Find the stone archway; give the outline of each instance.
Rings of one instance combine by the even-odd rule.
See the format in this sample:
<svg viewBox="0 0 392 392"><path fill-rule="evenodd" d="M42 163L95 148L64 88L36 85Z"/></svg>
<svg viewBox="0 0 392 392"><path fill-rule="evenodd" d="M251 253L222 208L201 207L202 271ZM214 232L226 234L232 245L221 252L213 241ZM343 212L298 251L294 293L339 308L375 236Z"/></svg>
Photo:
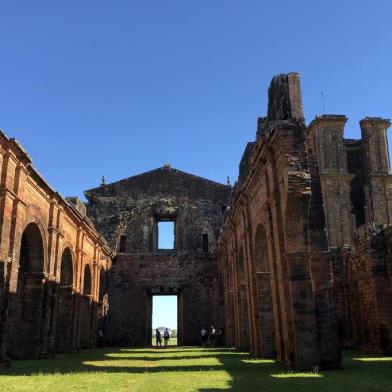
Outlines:
<svg viewBox="0 0 392 392"><path fill-rule="evenodd" d="M255 241L254 279L256 294L255 309L257 344L257 354L267 358L274 358L276 354L275 344L274 321L272 302L272 297L270 277L270 272L268 254L268 249L266 233L264 226L259 224L256 231Z"/></svg>
<svg viewBox="0 0 392 392"><path fill-rule="evenodd" d="M68 247L64 249L61 259L61 270L58 303L58 308L56 328L56 336L55 345L56 351L61 352L72 351L73 333L74 303L73 286L73 258L70 250Z"/></svg>
<svg viewBox="0 0 392 392"><path fill-rule="evenodd" d="M22 234L20 250L19 267L15 300L11 312L11 323L10 336L9 353L12 358L29 358L37 357L42 348L41 330L46 317L45 301L47 300L44 295L44 285L45 281L44 270L45 261L43 240L39 226L35 223L30 223L26 227Z"/></svg>

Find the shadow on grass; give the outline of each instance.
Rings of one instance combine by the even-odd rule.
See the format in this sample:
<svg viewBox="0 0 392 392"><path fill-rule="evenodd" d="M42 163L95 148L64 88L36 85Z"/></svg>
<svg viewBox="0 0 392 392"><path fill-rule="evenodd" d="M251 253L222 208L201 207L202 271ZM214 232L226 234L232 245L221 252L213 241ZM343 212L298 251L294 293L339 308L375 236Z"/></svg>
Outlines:
<svg viewBox="0 0 392 392"><path fill-rule="evenodd" d="M74 354L58 354L55 359L43 360L13 361L11 369L0 369L0 375L11 375L15 376L43 374L68 374L88 372L123 373L140 373L175 372L214 371L225 370L221 363L224 358L235 355L237 361L243 359L248 359L250 355L236 353L230 350L216 350L216 355L213 350L209 351L201 351L201 355L183 355L173 356L165 351L168 356L162 356L163 351L148 352L149 356L143 355L147 352L127 349L125 352L123 349L106 349L102 350L87 350ZM177 361L181 362L185 360L194 361L217 358L218 364L212 365L175 365L158 364L165 361L172 362ZM178 354L182 351L176 351L175 354ZM194 350L193 354L199 352Z"/></svg>
<svg viewBox="0 0 392 392"><path fill-rule="evenodd" d="M345 352L343 365L345 370L334 371L298 373L279 366L274 361L262 360L254 360L246 353L239 353L229 349L212 349L188 348L170 350L140 349L114 349L88 350L75 354L60 354L54 360L14 361L11 369L1 369L0 375L14 376L44 374L42 375L97 372L135 374L147 374L162 373L162 377L173 372L191 373L196 372L205 372L205 377L211 377L211 388L201 388L198 392L217 392L223 389L213 387L217 371L227 376L226 390L237 391L367 391L381 392L392 391L392 358L369 356L356 352ZM187 359L190 363L187 367L186 363ZM201 364L196 364L199 359Z"/></svg>
<svg viewBox="0 0 392 392"><path fill-rule="evenodd" d="M208 351L215 352L225 350L225 352L237 352L233 349L227 348L221 348L220 350L217 348L207 348L199 347L195 346L194 348L185 346L177 349L173 349L173 347L168 349L162 348L154 348L148 349L144 348L140 348L135 349L131 348L120 348L118 352L125 352L151 354L161 354L172 353L170 354L179 353L185 353L189 352L194 354L196 352L210 352Z"/></svg>

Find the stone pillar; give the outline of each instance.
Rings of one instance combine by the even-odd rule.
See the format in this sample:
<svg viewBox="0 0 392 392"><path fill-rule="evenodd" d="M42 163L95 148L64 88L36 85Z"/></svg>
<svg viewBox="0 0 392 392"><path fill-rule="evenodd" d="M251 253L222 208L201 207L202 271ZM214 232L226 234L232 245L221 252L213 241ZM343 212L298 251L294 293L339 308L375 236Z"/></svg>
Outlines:
<svg viewBox="0 0 392 392"><path fill-rule="evenodd" d="M73 327L73 341L72 345L74 350L80 350L80 321L81 303L83 299L82 291L83 287L82 283L83 277L84 253L82 249L83 245L83 239L84 235L80 228L78 230L77 239L76 260L74 265L76 266L75 271L75 291L73 311L74 312Z"/></svg>
<svg viewBox="0 0 392 392"><path fill-rule="evenodd" d="M10 366L10 360L8 356L7 349L8 335L7 337L8 327L8 303L9 291L8 293L9 285L9 279L11 266L11 262L9 261L0 261L0 367L6 367Z"/></svg>
<svg viewBox="0 0 392 392"><path fill-rule="evenodd" d="M236 249L233 241L230 251L230 260L232 271L232 277L233 299L234 323L234 327L235 331L234 335L235 345L236 347L240 347L241 343L241 339L240 328L241 330L239 319L240 321L240 310L238 298L239 294L238 295L239 290L238 277L237 258L235 253ZM234 237L234 232L233 235Z"/></svg>
<svg viewBox="0 0 392 392"><path fill-rule="evenodd" d="M54 357L55 350L56 336L57 323L59 302L60 290L59 285L52 281L51 296L52 296L51 301L51 306L50 321L48 335L48 353Z"/></svg>
<svg viewBox="0 0 392 392"><path fill-rule="evenodd" d="M254 298L255 300L254 290L255 290L253 282L253 252L252 245L253 231L250 218L249 204L246 200L242 213L242 219L244 227L243 246L244 253L245 271L247 286L247 308L248 319L249 347L251 354L256 356L258 353L258 344L256 328Z"/></svg>
<svg viewBox="0 0 392 392"><path fill-rule="evenodd" d="M45 306L46 312L46 317L43 318L44 322L42 326L42 346L40 356L43 357L54 357L57 319L59 300L59 286L58 288L61 265L58 267L58 258L61 245L61 240L63 237L59 229L59 208L56 202L52 199L50 207L50 211L48 233L48 263L46 273L48 276L45 289L47 293Z"/></svg>
<svg viewBox="0 0 392 392"><path fill-rule="evenodd" d="M73 289L72 292L72 306L71 329L70 335L71 347L71 352L77 351L78 349L79 342L78 341L78 327L77 329L78 321L78 310L79 296L77 292Z"/></svg>
<svg viewBox="0 0 392 392"><path fill-rule="evenodd" d="M56 303L58 300L56 294L56 284L53 280L45 279L45 283L43 285L42 306L42 310L40 332L40 345L39 358L43 358L54 357L54 342L53 331L55 319L55 310L54 310Z"/></svg>
<svg viewBox="0 0 392 392"><path fill-rule="evenodd" d="M364 154L365 186L365 192L366 206L365 211L367 223L384 224L392 224L392 177L390 174L390 163L388 150L387 131L391 123L388 119L366 117L366 118L360 121L362 140L362 146Z"/></svg>
<svg viewBox="0 0 392 392"><path fill-rule="evenodd" d="M312 285L311 277L309 273L309 265L308 254L304 253L287 254L287 264L289 267L289 279L292 308L292 324L289 326L292 330L292 337L295 342L293 348L293 352L290 352L290 360L289 365L294 366L298 369L312 369L320 364L320 354L318 342L318 334L314 296Z"/></svg>
<svg viewBox="0 0 392 392"><path fill-rule="evenodd" d="M326 219L328 239L329 246L336 247L341 247L352 243L354 224L354 218L351 213L350 186L350 182L353 177L347 170L347 159L343 141L344 126L347 120L346 116L330 115L325 115L315 118L308 128L308 146L318 158L323 201Z"/></svg>
<svg viewBox="0 0 392 392"><path fill-rule="evenodd" d="M90 336L92 346L95 347L96 343L97 328L98 320L98 312L99 306L98 308L99 296L99 261L98 263L99 257L99 251L97 247L95 250L95 259L92 270L93 272L93 293L91 305L92 317Z"/></svg>

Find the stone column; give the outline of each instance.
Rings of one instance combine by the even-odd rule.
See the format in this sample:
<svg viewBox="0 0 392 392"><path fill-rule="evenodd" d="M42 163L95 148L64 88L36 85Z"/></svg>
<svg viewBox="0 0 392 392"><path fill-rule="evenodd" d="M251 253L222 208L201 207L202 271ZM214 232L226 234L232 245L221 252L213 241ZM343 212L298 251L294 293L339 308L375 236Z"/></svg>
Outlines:
<svg viewBox="0 0 392 392"><path fill-rule="evenodd" d="M314 153L318 157L321 183L329 246L336 247L341 247L352 243L354 224L354 219L351 213L350 186L350 182L353 177L347 170L347 159L343 141L344 126L347 120L346 116L334 115L324 115L315 118L308 128L308 142Z"/></svg>
<svg viewBox="0 0 392 392"><path fill-rule="evenodd" d="M97 248L95 250L95 259L92 270L93 272L93 292L91 304L92 319L90 335L91 344L94 348L96 344L97 327L98 317L98 312L99 306L98 308L99 296L99 252Z"/></svg>
<svg viewBox="0 0 392 392"><path fill-rule="evenodd" d="M72 311L71 316L72 314L71 321L70 341L71 343L71 352L73 352L77 351L78 347L78 343L77 336L78 332L77 328L78 318L77 320L78 314L78 310L77 305L79 301L79 296L77 292L73 289L72 290Z"/></svg>
<svg viewBox="0 0 392 392"><path fill-rule="evenodd" d="M0 291L1 289L0 298L0 367L6 367L10 366L10 360L7 353L8 331L8 314L9 306L8 308L9 292L9 279L11 267L11 263L9 259L5 261L0 261Z"/></svg>
<svg viewBox="0 0 392 392"><path fill-rule="evenodd" d="M74 305L73 309L74 313L73 326L73 341L72 345L74 350L80 350L80 321L81 303L83 295L82 292L83 288L82 281L83 277L84 253L82 249L83 245L83 238L84 236L82 230L78 228L77 240L75 268L75 288Z"/></svg>
<svg viewBox="0 0 392 392"><path fill-rule="evenodd" d="M40 345L39 358L43 358L54 357L54 342L51 341L52 332L54 317L54 308L57 301L56 290L55 285L57 284L52 280L45 278L41 279L46 281L43 283L43 289L42 300L44 303L42 304L43 312L41 316L40 335Z"/></svg>
<svg viewBox="0 0 392 392"><path fill-rule="evenodd" d="M248 302L249 333L251 354L255 356L260 355L258 342L260 338L257 333L256 318L256 309L257 305L255 300L256 296L254 263L254 256L253 251L252 240L254 236L250 216L251 216L248 199L244 205L243 220L245 228L244 248L247 278Z"/></svg>
<svg viewBox="0 0 392 392"><path fill-rule="evenodd" d="M59 285L54 282L51 282L51 296L52 296L51 300L51 304L50 321L48 335L48 342L47 344L48 348L48 352L53 358L55 354L56 333L58 313L59 302L60 290Z"/></svg>
<svg viewBox="0 0 392 392"><path fill-rule="evenodd" d="M387 131L390 125L390 120L386 119L371 117L367 117L360 122L362 137L362 146L364 154L365 186L365 192L366 206L365 211L367 223L384 224L388 224L392 223L392 177L390 173L390 163L388 150Z"/></svg>

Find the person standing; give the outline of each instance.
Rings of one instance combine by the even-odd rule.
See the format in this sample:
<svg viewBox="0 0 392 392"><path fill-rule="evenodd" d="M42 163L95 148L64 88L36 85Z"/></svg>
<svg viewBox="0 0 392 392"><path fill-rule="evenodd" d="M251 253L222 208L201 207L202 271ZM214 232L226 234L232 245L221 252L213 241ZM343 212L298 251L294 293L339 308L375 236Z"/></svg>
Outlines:
<svg viewBox="0 0 392 392"><path fill-rule="evenodd" d="M162 344L161 334L159 329L157 327L156 332L156 346L158 349L158 344L160 348Z"/></svg>
<svg viewBox="0 0 392 392"><path fill-rule="evenodd" d="M205 346L205 345L207 341L207 329L206 331L205 327L202 327L200 334L201 334L201 345L204 346Z"/></svg>
<svg viewBox="0 0 392 392"><path fill-rule="evenodd" d="M170 334L168 328L166 328L164 332L164 347L167 347L168 346L168 342L170 338Z"/></svg>
<svg viewBox="0 0 392 392"><path fill-rule="evenodd" d="M97 335L97 344L98 348L103 348L104 344L104 334L102 329L99 329Z"/></svg>
<svg viewBox="0 0 392 392"><path fill-rule="evenodd" d="M215 328L212 324L210 331L209 338L210 336L210 342L211 346L215 346L215 342L216 332Z"/></svg>

